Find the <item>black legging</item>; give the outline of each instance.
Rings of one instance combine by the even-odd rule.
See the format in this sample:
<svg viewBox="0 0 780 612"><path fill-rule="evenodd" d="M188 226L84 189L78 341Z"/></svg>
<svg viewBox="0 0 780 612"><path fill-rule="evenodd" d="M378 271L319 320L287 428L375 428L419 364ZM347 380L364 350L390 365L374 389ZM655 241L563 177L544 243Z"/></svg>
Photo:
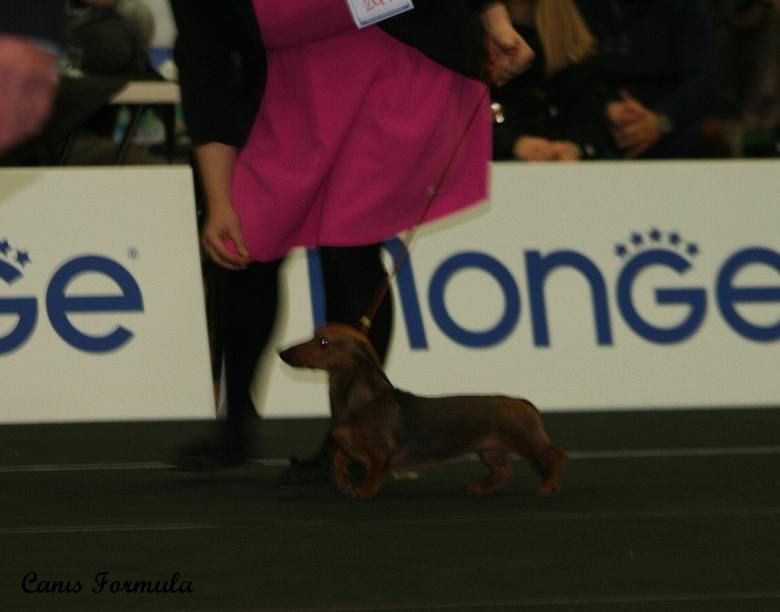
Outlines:
<svg viewBox="0 0 780 612"><path fill-rule="evenodd" d="M247 269L233 272L219 268L215 273L217 311L215 315L217 331L224 359L227 406L227 429L239 437L246 435L246 422L256 417L257 413L250 394L250 386L257 363L269 340L274 328L278 304L278 285L281 259L268 262L253 262ZM376 292L388 276L381 260L381 243L358 247L320 247L320 254L326 297L326 314L328 321L348 324L358 327ZM376 314L368 336L383 362L387 352L393 323L392 298L389 291Z"/></svg>

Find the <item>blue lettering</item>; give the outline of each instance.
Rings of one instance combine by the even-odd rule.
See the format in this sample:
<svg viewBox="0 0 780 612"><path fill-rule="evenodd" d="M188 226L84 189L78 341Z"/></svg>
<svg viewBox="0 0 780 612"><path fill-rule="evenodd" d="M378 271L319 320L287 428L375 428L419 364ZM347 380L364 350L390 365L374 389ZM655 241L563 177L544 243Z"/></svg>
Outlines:
<svg viewBox="0 0 780 612"><path fill-rule="evenodd" d="M406 324L410 348L424 350L428 348L427 339L423 323L411 259L402 241L396 237L383 244L390 254L395 265L404 257L407 258L396 272L396 281L399 293L399 299Z"/></svg>
<svg viewBox="0 0 780 612"><path fill-rule="evenodd" d="M460 345L473 348L493 346L505 340L520 321L520 294L514 278L504 265L487 253L465 252L451 256L435 270L428 289L428 299L433 319L445 335ZM668 249L658 248L639 253L624 266L617 280L616 295L619 309L627 325L638 335L649 342L667 344L682 342L694 336L703 324L707 309L706 289L697 287L655 288L655 305L686 307L684 320L671 326L661 326L646 320L634 305L633 289L641 273L653 267L667 268L682 276L692 268L690 260ZM599 345L611 345L613 341L606 283L600 270L588 257L575 251L562 250L543 255L537 250L527 250L525 259L534 346L550 347L550 336L545 289L548 278L557 270L568 268L580 273L590 289L596 340ZM734 286L735 278L746 266L766 265L780 274L780 253L766 248L756 247L742 250L730 257L720 270L715 289L719 306L726 323L743 337L760 342L780 340L780 317L767 324L754 324L736 311L737 304L780 304L780 286ZM453 276L465 269L475 269L486 273L496 280L503 293L503 310L499 322L487 329L467 329L452 318L445 302L446 287ZM397 237L384 243L394 261L407 258L396 274L396 284L411 349L426 350L428 345L414 271L404 245ZM315 326L325 323L325 299L319 261L315 249L308 253ZM6 299L4 312L18 313L19 305Z"/></svg>
<svg viewBox="0 0 780 612"><path fill-rule="evenodd" d="M634 306L632 298L632 290L634 282L639 273L651 266L665 266L682 274L692 266L687 260L674 252L658 249L653 249L640 254L625 266L618 280L617 292L619 307L627 324L640 336L652 342L667 344L683 341L692 335L702 323L706 309L706 295L703 289L656 289L656 303L663 305L686 305L690 307L689 315L681 324L668 328L652 325L643 319Z"/></svg>
<svg viewBox="0 0 780 612"><path fill-rule="evenodd" d="M752 264L762 264L772 267L780 274L780 253L764 248L749 248L736 253L724 264L718 276L717 283L717 291L719 307L727 323L739 334L749 339L762 342L770 342L780 338L780 317L774 325L762 326L746 321L737 311L735 307L735 303L767 303L771 302L780 303L780 286L772 287L734 287L733 283L736 275L745 267Z"/></svg>
<svg viewBox="0 0 780 612"><path fill-rule="evenodd" d="M0 338L0 355L9 353L19 348L29 339L35 328L38 316L37 303L34 297L25 298L0 298L0 315L15 315L18 319L17 323L13 330L6 335ZM23 275L15 268L0 260L0 276L9 286Z"/></svg>
<svg viewBox="0 0 780 612"><path fill-rule="evenodd" d="M608 308L606 284L598 268L586 257L573 251L556 251L544 257L536 250L526 252L525 256L527 270L529 298L531 309L534 342L536 346L550 346L549 331L545 299L544 284L549 274L557 268L570 267L582 273L590 285L591 291L597 341L599 345L612 345L612 336Z"/></svg>
<svg viewBox="0 0 780 612"><path fill-rule="evenodd" d="M321 262L317 248L311 248L306 251L308 275L309 279L313 321L315 330L324 325L327 321L324 283L323 278Z"/></svg>
<svg viewBox="0 0 780 612"><path fill-rule="evenodd" d="M127 270L117 263L107 258L99 256L84 256L72 260L63 265L55 274L50 283L46 298L47 311L53 327L66 342L77 349L94 353L103 353L118 349L133 337L133 333L122 326L118 326L110 333L100 336L91 336L76 328L67 317L71 313L95 313L143 311L143 300L139 286ZM65 292L69 283L78 276L86 273L102 274L114 281L121 291L121 296L66 296Z"/></svg>
<svg viewBox="0 0 780 612"><path fill-rule="evenodd" d="M429 287L429 302L434 319L443 332L456 342L469 347L482 348L498 344L509 335L519 320L520 312L520 296L516 285L510 272L499 262L486 254L474 252L466 252L449 257L436 271ZM468 268L474 268L486 272L496 280L503 291L505 304L504 312L500 320L493 328L482 331L467 330L459 325L450 317L445 304L444 295L447 284L454 274Z"/></svg>

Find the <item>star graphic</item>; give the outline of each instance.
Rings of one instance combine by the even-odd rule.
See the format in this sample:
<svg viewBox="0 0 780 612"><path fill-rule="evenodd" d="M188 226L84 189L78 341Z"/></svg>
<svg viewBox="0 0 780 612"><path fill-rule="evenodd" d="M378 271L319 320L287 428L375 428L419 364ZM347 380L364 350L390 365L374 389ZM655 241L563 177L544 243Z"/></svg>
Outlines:
<svg viewBox="0 0 780 612"><path fill-rule="evenodd" d="M656 242L660 241L662 237L662 233L656 228L653 228L649 233L649 237L650 237L652 241Z"/></svg>
<svg viewBox="0 0 780 612"><path fill-rule="evenodd" d="M620 257L625 257L627 253L628 252L626 247L622 244L618 244L615 248L615 254Z"/></svg>
<svg viewBox="0 0 780 612"><path fill-rule="evenodd" d="M27 265L27 264L31 262L29 255L27 251L17 250L16 262L23 267Z"/></svg>
<svg viewBox="0 0 780 612"><path fill-rule="evenodd" d="M689 243L687 246L686 251L688 255L695 256L699 254L700 252L697 244L693 243Z"/></svg>
<svg viewBox="0 0 780 612"><path fill-rule="evenodd" d="M631 242L636 246L640 246L642 245L644 241L642 236L638 233L633 233L631 237Z"/></svg>
<svg viewBox="0 0 780 612"><path fill-rule="evenodd" d="M7 256L8 253L11 249L9 242L5 239L2 241L0 241L0 252L3 256Z"/></svg>
<svg viewBox="0 0 780 612"><path fill-rule="evenodd" d="M681 238L679 234L675 232L669 234L669 240L671 244L676 246L677 245L681 242Z"/></svg>

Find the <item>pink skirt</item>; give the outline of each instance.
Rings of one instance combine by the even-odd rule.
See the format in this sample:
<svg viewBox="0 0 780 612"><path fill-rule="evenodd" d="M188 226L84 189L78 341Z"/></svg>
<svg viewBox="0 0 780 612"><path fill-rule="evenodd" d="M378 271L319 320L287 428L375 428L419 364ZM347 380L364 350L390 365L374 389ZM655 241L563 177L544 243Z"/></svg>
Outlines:
<svg viewBox="0 0 780 612"><path fill-rule="evenodd" d="M240 151L233 178L232 197L252 259L262 261L280 258L295 246L355 246L379 242L420 223L441 217L487 198L491 135L489 101L484 84L460 75L436 63L373 26L358 31L343 0L325 0L314 4L306 0L253 0L268 56L268 77L263 100L246 145ZM442 184L427 211L432 189Z"/></svg>

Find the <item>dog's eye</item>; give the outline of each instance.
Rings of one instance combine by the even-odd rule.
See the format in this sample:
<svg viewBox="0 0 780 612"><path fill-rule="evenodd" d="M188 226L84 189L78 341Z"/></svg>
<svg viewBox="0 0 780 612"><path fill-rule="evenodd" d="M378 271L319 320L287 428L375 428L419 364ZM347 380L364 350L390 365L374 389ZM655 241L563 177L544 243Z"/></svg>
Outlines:
<svg viewBox="0 0 780 612"><path fill-rule="evenodd" d="M329 342L327 338L325 337L320 337L319 342L321 347L324 348L328 346Z"/></svg>

